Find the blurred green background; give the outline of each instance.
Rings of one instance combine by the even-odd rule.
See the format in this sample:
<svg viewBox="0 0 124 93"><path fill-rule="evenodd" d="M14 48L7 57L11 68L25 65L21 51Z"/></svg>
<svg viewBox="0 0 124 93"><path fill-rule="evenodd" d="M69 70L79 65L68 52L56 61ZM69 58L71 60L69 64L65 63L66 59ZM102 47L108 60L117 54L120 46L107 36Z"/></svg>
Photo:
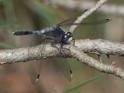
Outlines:
<svg viewBox="0 0 124 93"><path fill-rule="evenodd" d="M66 58L49 58L47 59L35 60L28 62L23 63L23 62L16 64L8 64L0 66L0 93L92 93L124 93L124 82L121 80L113 76L104 74L91 68L86 65L80 63L74 59ZM10 49L22 47L33 46L43 43L41 37L35 36L27 36L17 37L12 35L12 32L16 31L20 31L42 29L56 24L66 19L69 19L78 16L84 12L89 7L91 7L87 5L95 1L91 0L85 1L87 0L0 0L0 49ZM123 29L124 21L123 17L124 5L123 7L124 0L108 0L109 2L107 3L109 7L104 7L100 9L85 20L89 22L91 21L95 21L106 18L112 18L111 22L105 24L84 26L82 25L79 26L74 33L74 38L77 39L100 39L98 38L110 40L112 41L123 42L124 38L124 33ZM123 68L123 57L111 56L109 60L105 55L102 54L101 57L102 62L109 64L114 61ZM40 78L38 82L34 82L36 77L36 76L40 71ZM70 78L69 68L71 68L73 73L70 81ZM115 8L115 11L112 11L111 4L114 4ZM90 54L90 55L99 60L96 55ZM68 31L68 28L62 28L66 31ZM83 2L84 3L88 4L83 6ZM121 6L122 9L118 8Z"/></svg>

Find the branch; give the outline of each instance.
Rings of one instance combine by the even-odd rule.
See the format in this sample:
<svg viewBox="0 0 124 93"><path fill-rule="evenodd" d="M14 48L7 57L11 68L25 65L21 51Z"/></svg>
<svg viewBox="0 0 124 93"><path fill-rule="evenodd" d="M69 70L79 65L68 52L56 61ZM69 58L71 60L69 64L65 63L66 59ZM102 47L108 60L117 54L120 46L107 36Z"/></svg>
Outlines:
<svg viewBox="0 0 124 93"><path fill-rule="evenodd" d="M100 62L94 59L86 54L82 52L78 49L74 47L71 47L70 49L72 56L76 58L79 62L84 63L91 67L96 69L97 70L105 73L112 74L116 76L122 78L120 79L124 79L124 71L120 68L110 65L107 65Z"/></svg>
<svg viewBox="0 0 124 93"><path fill-rule="evenodd" d="M44 45L41 45L34 47L21 48L15 49L1 50L0 51L0 64L11 63L24 62L32 60L35 60L48 57L52 56L56 56L58 54L58 50L50 45L49 44L45 45L46 47L46 49L45 47L43 51L43 49Z"/></svg>
<svg viewBox="0 0 124 93"><path fill-rule="evenodd" d="M79 48L81 50L85 52L92 53L96 53L110 55L115 55L124 56L124 44L119 43L115 42L111 42L107 40L98 39L96 40L92 40L87 39L83 40L78 40L75 42L75 46Z"/></svg>
<svg viewBox="0 0 124 93"><path fill-rule="evenodd" d="M44 45L40 45L39 46L23 48L13 49L4 50L0 50L0 64L9 63L19 62L23 62L31 60L35 60L43 58L59 56L62 57L62 56L56 48L51 46L52 45L48 44L46 45L44 46L46 46L43 51L43 49ZM87 39L83 40L77 40L75 41L75 45L78 49L88 53L96 52L97 53L109 55L120 55L124 56L124 44L123 44L112 42L105 40L97 39L99 40L92 40ZM70 56L68 54L69 51L66 50L70 50L69 46L71 45L66 45L63 47L67 49L63 52L65 52L66 56Z"/></svg>
<svg viewBox="0 0 124 93"><path fill-rule="evenodd" d="M123 44L115 43L110 42L105 40L78 40L75 42L76 44L75 48L73 45L68 45L64 46L64 47L63 51L65 55L64 56L69 57L75 58L80 62L86 64L91 67L97 69L99 71L115 75L116 76L122 78L120 79L124 79L124 71L119 68L116 67L112 65L109 65L101 63L93 58L89 56L83 52L84 51L87 51L88 49L94 51L101 51L101 52L105 51L105 53L109 53L116 54L114 53L124 54L124 46ZM0 64L14 63L21 62L26 62L30 60L35 60L43 58L52 57L63 57L63 55L60 54L57 48L53 47L49 44L47 44L45 49L43 50L42 51L43 45L39 45L39 46L23 48L8 50L1 50L0 53ZM84 50L82 51L80 50ZM96 46L98 47L95 47ZM99 49L96 49L97 48ZM116 51L118 52L115 52Z"/></svg>
<svg viewBox="0 0 124 93"><path fill-rule="evenodd" d="M100 7L108 0L99 0L96 4L96 5L89 9L76 19L74 23L80 23L86 18L90 15ZM72 25L69 30L70 32L74 32L74 31L77 27L79 25Z"/></svg>

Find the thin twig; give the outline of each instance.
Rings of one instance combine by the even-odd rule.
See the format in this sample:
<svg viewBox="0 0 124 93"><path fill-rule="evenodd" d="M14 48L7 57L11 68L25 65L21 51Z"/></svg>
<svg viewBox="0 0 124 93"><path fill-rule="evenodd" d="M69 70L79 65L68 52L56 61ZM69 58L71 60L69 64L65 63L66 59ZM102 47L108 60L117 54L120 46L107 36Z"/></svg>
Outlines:
<svg viewBox="0 0 124 93"><path fill-rule="evenodd" d="M90 15L100 7L108 0L99 0L94 7L93 7L89 9L76 19L74 23L80 23L86 18ZM77 27L77 25L72 25L69 30L69 31L73 33Z"/></svg>

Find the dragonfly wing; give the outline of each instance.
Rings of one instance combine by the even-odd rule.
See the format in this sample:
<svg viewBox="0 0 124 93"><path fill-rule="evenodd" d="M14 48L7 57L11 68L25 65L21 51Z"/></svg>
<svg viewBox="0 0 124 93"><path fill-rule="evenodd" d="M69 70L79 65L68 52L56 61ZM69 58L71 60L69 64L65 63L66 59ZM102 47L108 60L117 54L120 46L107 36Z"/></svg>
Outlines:
<svg viewBox="0 0 124 93"><path fill-rule="evenodd" d="M74 22L77 18L77 16L73 16L75 17L72 17L61 22L56 25L60 26L65 26L69 24ZM87 10L86 8L85 11L84 9L82 13L86 12Z"/></svg>
<svg viewBox="0 0 124 93"><path fill-rule="evenodd" d="M34 62L29 65L29 73L31 80L32 84L35 84L39 82L36 82L40 79L36 77L39 75L40 75L41 63L42 63L41 60L38 60Z"/></svg>
<svg viewBox="0 0 124 93"><path fill-rule="evenodd" d="M78 25L98 25L106 23L111 21L111 19L107 18L105 19L100 19L96 21L91 21L87 22L89 21L85 22L87 21L79 23L74 23L70 21L63 23L65 22L58 24L61 26L65 26Z"/></svg>

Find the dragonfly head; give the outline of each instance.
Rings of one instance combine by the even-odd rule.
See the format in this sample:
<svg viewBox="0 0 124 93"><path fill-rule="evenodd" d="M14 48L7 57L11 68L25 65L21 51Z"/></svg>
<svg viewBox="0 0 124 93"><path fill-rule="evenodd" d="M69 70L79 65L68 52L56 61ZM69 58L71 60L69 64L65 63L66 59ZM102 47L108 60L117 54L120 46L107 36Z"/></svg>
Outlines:
<svg viewBox="0 0 124 93"><path fill-rule="evenodd" d="M73 37L71 32L65 32L63 39L64 44L69 44L72 40L73 38L71 37Z"/></svg>

